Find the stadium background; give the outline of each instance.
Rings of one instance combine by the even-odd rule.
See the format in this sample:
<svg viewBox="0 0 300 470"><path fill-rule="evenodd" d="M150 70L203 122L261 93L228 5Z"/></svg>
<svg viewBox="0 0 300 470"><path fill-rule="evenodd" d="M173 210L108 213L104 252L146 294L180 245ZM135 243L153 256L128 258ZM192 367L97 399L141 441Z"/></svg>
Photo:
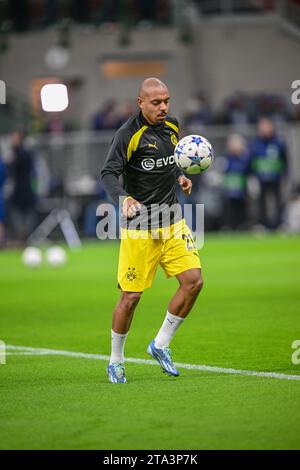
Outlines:
<svg viewBox="0 0 300 470"><path fill-rule="evenodd" d="M214 166L206 173L193 179L194 187L192 203L205 203L206 241L202 255L207 288L182 336L173 342L179 362L297 375L299 368L291 362L291 343L300 337L299 327L300 177L300 105L291 103L292 83L300 77L300 6L298 1L253 0L203 1L174 0L64 1L5 0L0 3L0 79L6 84L6 103L0 105L0 153L4 177L0 181L5 216L0 223L0 312L0 339L9 345L36 348L31 356L8 349L6 366L0 365L1 380L6 399L1 427L1 448L298 448L299 389L297 380L259 379L185 370L181 383L168 382L146 365L132 365L132 388L122 393L110 389L105 376L105 362L92 364L80 359L42 355L40 348L108 354L111 312L118 295L115 285L117 247L114 243L98 241L95 234L97 205L109 200L99 180L100 171L115 130L135 109L135 98L139 84L146 76L157 76L168 84L172 99L171 113L180 119L182 136L191 133L205 135L214 145L216 156ZM257 123L262 115L270 118L287 147L288 169L282 178L279 223L263 225L259 219L261 190L253 173L247 179L245 219L233 235L224 214L225 202L223 157L229 135L236 134L246 139L246 148L257 134ZM21 254L30 234L52 211L58 209L68 210L83 243L80 251L68 250L68 263L60 270L54 271L45 266L34 272L21 265ZM166 282L159 273L155 286L142 300L128 345L128 356L147 358L143 348L163 318L162 303L167 301L176 284L168 283L162 294L161 287ZM32 159L31 188L34 197L23 219L17 217L13 196L17 178L13 165L12 136L16 132L24 132L24 147ZM69 107L61 113L47 113L41 109L40 90L47 83L64 83L68 89ZM164 398L175 392L189 395L189 404L181 403L177 414L163 408ZM156 435L151 427L152 416L147 403L155 395L153 409L159 414ZM49 234L48 243L65 243L59 229ZM177 419L185 435L177 434ZM25 437L24 431L31 421L33 426ZM147 311L151 316L150 325L145 325ZM130 414L133 428L128 431ZM179 195L182 203L190 201ZM110 415L116 424L108 423ZM64 430L56 429L63 422Z"/></svg>

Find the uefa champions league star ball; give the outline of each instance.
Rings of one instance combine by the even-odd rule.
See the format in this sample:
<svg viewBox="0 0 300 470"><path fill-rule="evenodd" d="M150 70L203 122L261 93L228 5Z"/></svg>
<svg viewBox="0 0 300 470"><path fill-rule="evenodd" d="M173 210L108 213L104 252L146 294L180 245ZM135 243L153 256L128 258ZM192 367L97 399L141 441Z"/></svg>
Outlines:
<svg viewBox="0 0 300 470"><path fill-rule="evenodd" d="M214 153L213 148L209 141L205 138L199 135L188 135L180 140L177 144L174 151L174 155L175 161L178 167L182 169L185 173L190 174L197 174L202 172L208 169L211 165L214 157Z"/></svg>
<svg viewBox="0 0 300 470"><path fill-rule="evenodd" d="M22 260L25 266L32 268L37 268L41 265L42 261L42 253L40 249L36 247L28 247L23 251L22 256Z"/></svg>
<svg viewBox="0 0 300 470"><path fill-rule="evenodd" d="M47 262L50 266L57 267L63 266L66 263L67 259L66 253L64 249L62 247L58 246L54 246L49 248L46 252L46 258Z"/></svg>

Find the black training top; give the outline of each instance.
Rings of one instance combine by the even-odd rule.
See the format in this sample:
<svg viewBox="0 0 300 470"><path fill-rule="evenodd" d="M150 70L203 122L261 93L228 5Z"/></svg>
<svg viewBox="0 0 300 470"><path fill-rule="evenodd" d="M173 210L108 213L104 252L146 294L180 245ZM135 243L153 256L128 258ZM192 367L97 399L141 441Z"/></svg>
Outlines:
<svg viewBox="0 0 300 470"><path fill-rule="evenodd" d="M164 122L154 125L149 124L140 112L133 116L117 131L113 140L101 173L101 178L107 191L114 201L118 204L120 196L131 196L149 209L152 204L164 204L171 206L177 203L176 194L176 180L183 173L176 165L174 159L174 148L178 140L178 121L174 118L168 116ZM124 187L120 184L118 177L122 174L124 178Z"/></svg>

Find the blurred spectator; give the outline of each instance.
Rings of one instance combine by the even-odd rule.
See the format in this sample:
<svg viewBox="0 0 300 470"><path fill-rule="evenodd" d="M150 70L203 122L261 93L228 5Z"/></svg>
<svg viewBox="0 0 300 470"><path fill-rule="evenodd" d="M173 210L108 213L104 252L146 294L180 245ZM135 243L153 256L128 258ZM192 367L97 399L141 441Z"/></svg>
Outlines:
<svg viewBox="0 0 300 470"><path fill-rule="evenodd" d="M272 117L274 122L278 124L285 123L288 119L289 121L292 117L288 109L288 107L286 101L284 97L279 95L274 95L273 98L273 113Z"/></svg>
<svg viewBox="0 0 300 470"><path fill-rule="evenodd" d="M268 94L263 93L258 95L254 100L255 104L255 108L256 120L258 120L262 117L267 117L274 122L279 124L288 121L286 120L290 117L287 109L287 105L283 96L278 95L274 95Z"/></svg>
<svg viewBox="0 0 300 470"><path fill-rule="evenodd" d="M183 119L185 127L196 128L202 125L208 125L212 123L212 113L211 108L208 97L204 92L200 92L192 98L187 101L186 109L184 115Z"/></svg>
<svg viewBox="0 0 300 470"><path fill-rule="evenodd" d="M18 132L14 132L11 137L12 153L12 161L10 165L10 175L13 181L13 192L11 198L11 219L15 238L24 241L30 234L34 228L35 220L36 195L33 188L34 180L34 170L33 157L29 151L24 146L22 133Z"/></svg>
<svg viewBox="0 0 300 470"><path fill-rule="evenodd" d="M100 110L96 113L93 119L93 129L97 131L106 130L113 130L117 129L134 113L135 109L135 105L129 101L124 102L126 103L119 104L113 99L108 99L104 104Z"/></svg>
<svg viewBox="0 0 300 470"><path fill-rule="evenodd" d="M0 154L0 248L4 245L5 235L5 204L3 190L4 185L6 178L6 168Z"/></svg>
<svg viewBox="0 0 300 470"><path fill-rule="evenodd" d="M287 170L287 159L285 143L276 135L274 124L269 118L261 118L258 124L258 137L252 143L250 147L251 159L251 169L256 176L260 185L259 208L259 223L270 229L277 228L281 221L281 183Z"/></svg>
<svg viewBox="0 0 300 470"><path fill-rule="evenodd" d="M247 217L246 207L247 187L247 176L249 173L249 162L250 164L249 154L246 148L246 144L242 136L238 134L231 134L227 141L227 150L221 161L223 177L222 187L224 196L224 225L233 230L245 228Z"/></svg>
<svg viewBox="0 0 300 470"><path fill-rule="evenodd" d="M102 107L95 115L93 119L93 130L99 131L109 129L117 129L118 125L118 121L115 117L116 103L114 99L109 99L104 103Z"/></svg>
<svg viewBox="0 0 300 470"><path fill-rule="evenodd" d="M241 92L237 92L227 99L225 103L224 118L224 123L233 125L237 127L241 127L250 122L250 118L249 113L247 101L245 94Z"/></svg>
<svg viewBox="0 0 300 470"><path fill-rule="evenodd" d="M89 202L84 209L83 220L83 224L84 234L88 237L96 237L96 227L99 220L96 214L97 208L100 204L107 203L107 199L106 192L99 181L97 184L97 192L96 197Z"/></svg>
<svg viewBox="0 0 300 470"><path fill-rule="evenodd" d="M213 121L219 123L230 124L236 127L239 132L243 132L248 123L255 123L262 117L268 117L278 124L284 123L293 119L299 119L300 117L294 109L290 107L289 102L286 97L279 94L272 94L260 93L256 95L247 95L242 92L237 92L225 100L223 110L219 113L213 112Z"/></svg>
<svg viewBox="0 0 300 470"><path fill-rule="evenodd" d="M47 120L45 127L45 131L50 133L53 134L58 134L64 132L65 128L64 124L62 120L59 116L53 116Z"/></svg>
<svg viewBox="0 0 300 470"><path fill-rule="evenodd" d="M127 101L119 106L118 105L117 112L119 115L119 119L120 125L121 125L126 122L129 118L133 114L136 112L136 105L135 103L128 100L129 101Z"/></svg>
<svg viewBox="0 0 300 470"><path fill-rule="evenodd" d="M51 134L61 134L61 133L73 130L73 127L72 123L67 121L62 118L61 113L47 113L45 122L44 127L45 132L47 132Z"/></svg>

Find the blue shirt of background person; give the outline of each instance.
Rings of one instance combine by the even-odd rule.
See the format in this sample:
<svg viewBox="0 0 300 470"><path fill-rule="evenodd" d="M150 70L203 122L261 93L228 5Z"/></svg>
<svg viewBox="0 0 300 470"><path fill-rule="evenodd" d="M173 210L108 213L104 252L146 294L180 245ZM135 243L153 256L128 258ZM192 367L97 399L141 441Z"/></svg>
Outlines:
<svg viewBox="0 0 300 470"><path fill-rule="evenodd" d="M34 162L32 153L24 147L23 140L23 135L19 132L14 132L12 135L12 142L13 160L10 166L10 170L14 183L14 187L11 198L12 204L18 209L22 211L32 210L36 203L36 190L35 185L36 183Z"/></svg>
<svg viewBox="0 0 300 470"><path fill-rule="evenodd" d="M3 191L4 185L6 178L6 167L2 159L0 154L0 223L4 221L5 217L5 211L4 196Z"/></svg>
<svg viewBox="0 0 300 470"><path fill-rule="evenodd" d="M250 160L248 151L247 151L245 142L242 136L238 134L233 134L228 139L226 152L223 156L222 161L222 171L223 173L222 188L224 196L229 199L243 199L246 197L247 183L247 175L249 174L250 166Z"/></svg>
<svg viewBox="0 0 300 470"><path fill-rule="evenodd" d="M287 163L286 146L283 140L276 135L273 122L267 118L262 118L258 124L258 135L251 144L250 148L251 158L251 169L261 183L278 183L286 171L287 167Z"/></svg>

